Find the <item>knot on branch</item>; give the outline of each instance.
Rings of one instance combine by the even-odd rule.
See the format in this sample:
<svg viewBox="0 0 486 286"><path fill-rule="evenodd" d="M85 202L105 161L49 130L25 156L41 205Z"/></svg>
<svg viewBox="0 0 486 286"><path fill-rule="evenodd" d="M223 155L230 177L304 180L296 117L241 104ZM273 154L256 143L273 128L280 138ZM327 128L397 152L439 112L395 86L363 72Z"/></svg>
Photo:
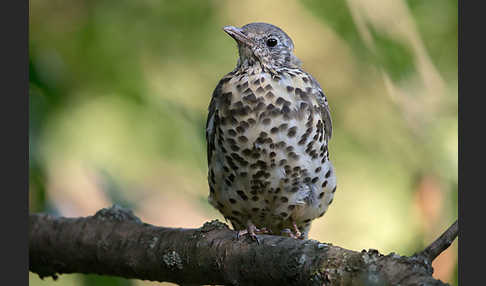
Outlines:
<svg viewBox="0 0 486 286"><path fill-rule="evenodd" d="M133 214L132 210L123 207L116 204L115 204L109 208L104 208L96 212L95 216L93 217L101 220L118 221L116 222L128 221L132 221L138 223L142 223L140 219L136 216Z"/></svg>
<svg viewBox="0 0 486 286"><path fill-rule="evenodd" d="M209 222L205 222L203 226L200 229L201 232L209 232L214 230L229 229L228 225L219 221L220 220L213 220Z"/></svg>
<svg viewBox="0 0 486 286"><path fill-rule="evenodd" d="M165 264L169 269L173 269L178 268L176 269L182 270L183 268L182 260L180 256L176 251L172 250L170 250L163 255L162 259Z"/></svg>

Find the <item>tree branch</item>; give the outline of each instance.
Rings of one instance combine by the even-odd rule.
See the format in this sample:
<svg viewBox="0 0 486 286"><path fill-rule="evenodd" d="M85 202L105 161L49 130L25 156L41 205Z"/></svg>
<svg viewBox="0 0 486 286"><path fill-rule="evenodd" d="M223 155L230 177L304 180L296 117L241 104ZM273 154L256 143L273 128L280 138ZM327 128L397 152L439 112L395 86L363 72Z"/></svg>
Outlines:
<svg viewBox="0 0 486 286"><path fill-rule="evenodd" d="M267 285L446 285L431 276L433 270L430 264L417 256L405 257L392 253L385 256L374 250L357 252L312 240L297 240L280 236L260 235L260 245L248 239L235 240L236 232L229 229L227 225L217 221L208 222L198 229L164 228L142 223L131 211L115 206L98 211L94 216L79 218L55 217L43 214L30 214L29 251L29 270L42 277L51 276L55 279L57 274L70 273L90 273L156 281L166 281L180 284Z"/></svg>
<svg viewBox="0 0 486 286"><path fill-rule="evenodd" d="M421 252L415 255L420 256L426 259L431 263L437 256L450 246L455 239L458 235L458 221L456 220L443 234L427 247Z"/></svg>

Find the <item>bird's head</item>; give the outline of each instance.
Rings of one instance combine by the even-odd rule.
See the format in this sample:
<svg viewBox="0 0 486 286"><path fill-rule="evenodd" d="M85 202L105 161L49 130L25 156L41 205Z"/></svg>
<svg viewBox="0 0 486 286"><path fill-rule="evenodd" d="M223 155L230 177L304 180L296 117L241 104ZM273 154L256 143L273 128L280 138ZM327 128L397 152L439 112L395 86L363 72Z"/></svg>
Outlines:
<svg viewBox="0 0 486 286"><path fill-rule="evenodd" d="M240 28L232 26L226 26L222 29L235 39L238 45L239 54L238 67L249 67L260 64L264 68L272 70L284 67L293 68L298 68L301 64L300 60L293 54L293 50L294 46L292 41L288 35L281 29L273 25L266 23L250 23Z"/></svg>

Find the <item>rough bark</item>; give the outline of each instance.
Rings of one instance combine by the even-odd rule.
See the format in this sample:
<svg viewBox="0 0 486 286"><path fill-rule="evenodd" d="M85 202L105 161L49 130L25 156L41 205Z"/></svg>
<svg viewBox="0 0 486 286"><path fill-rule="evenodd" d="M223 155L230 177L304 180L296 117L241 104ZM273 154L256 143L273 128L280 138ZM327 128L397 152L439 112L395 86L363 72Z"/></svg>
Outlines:
<svg viewBox="0 0 486 286"><path fill-rule="evenodd" d="M38 274L41 278L66 273L90 273L156 281L166 281L186 285L216 284L221 285L447 285L432 277L431 260L447 247L457 235L457 221L447 232L447 239L437 242L432 256L427 250L411 257L406 257L395 254L383 255L375 250L357 252L313 240L298 240L279 236L259 235L259 243L246 238L235 240L236 232L229 229L227 225L217 221L207 222L199 229L165 228L142 223L131 211L114 206L99 211L93 216L78 218L55 217L43 214L30 214L29 249L29 270Z"/></svg>

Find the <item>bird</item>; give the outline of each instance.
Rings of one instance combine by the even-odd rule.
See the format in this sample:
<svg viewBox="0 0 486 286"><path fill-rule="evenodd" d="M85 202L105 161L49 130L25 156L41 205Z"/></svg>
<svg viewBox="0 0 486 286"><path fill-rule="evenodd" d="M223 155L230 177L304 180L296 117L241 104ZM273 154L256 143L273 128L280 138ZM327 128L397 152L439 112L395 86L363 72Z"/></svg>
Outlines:
<svg viewBox="0 0 486 286"><path fill-rule="evenodd" d="M246 235L258 242L257 234L268 234L288 236L298 239L307 239L312 221L323 216L332 202L337 185L335 171L330 159L328 145L332 135L332 126L330 110L326 96L316 79L302 69L302 62L294 55L294 41L280 28L269 23L258 22L247 24L241 27L226 26L222 29L236 41L239 55L235 69L221 78L213 92L209 103L206 130L209 193L208 200L232 225L239 237Z"/></svg>

